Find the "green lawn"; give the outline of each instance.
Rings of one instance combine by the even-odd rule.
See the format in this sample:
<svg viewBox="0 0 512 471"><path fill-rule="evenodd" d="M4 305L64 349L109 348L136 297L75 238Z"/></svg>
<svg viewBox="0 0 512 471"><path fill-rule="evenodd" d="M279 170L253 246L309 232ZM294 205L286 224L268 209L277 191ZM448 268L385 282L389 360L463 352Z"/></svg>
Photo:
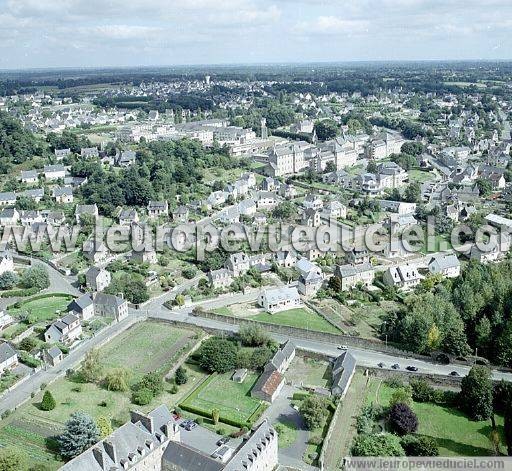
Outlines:
<svg viewBox="0 0 512 471"><path fill-rule="evenodd" d="M22 303L20 307L16 308L9 308L9 314L14 315L27 312L31 315L36 315L38 321L45 321L52 320L59 316L58 310L60 314L67 313L67 307L72 299L72 296L55 296L49 295L49 296L37 299L29 300Z"/></svg>
<svg viewBox="0 0 512 471"><path fill-rule="evenodd" d="M473 421L460 411L454 408L430 403L420 403L414 402L412 407L418 417L419 425L418 434L435 438L438 444L441 456L485 456L493 454L488 436L491 430L491 421ZM375 402L387 406L394 389L374 378L369 385L366 399L366 403ZM503 436L503 417L495 415L498 428ZM503 453L506 450L503 445Z"/></svg>
<svg viewBox="0 0 512 471"><path fill-rule="evenodd" d="M435 176L433 173L416 169L412 169L408 171L409 179L412 183L413 181L417 182L422 183L429 181L433 181L435 180Z"/></svg>
<svg viewBox="0 0 512 471"><path fill-rule="evenodd" d="M111 342L101 349L101 354L105 368L127 368L133 373L134 381L142 375L150 371L159 370L165 373L172 365L175 360L175 354L191 341L195 332L176 328L167 322L140 322L119 335Z"/></svg>
<svg viewBox="0 0 512 471"><path fill-rule="evenodd" d="M280 449L284 449L289 447L296 441L297 437L297 428L295 424L289 420L285 419L281 419L273 424L275 429L278 433L278 444Z"/></svg>
<svg viewBox="0 0 512 471"><path fill-rule="evenodd" d="M322 317L306 308L296 308L272 314L266 313L261 313L251 317L251 319L272 324L282 325L329 333L339 334L340 330L328 322Z"/></svg>
<svg viewBox="0 0 512 471"><path fill-rule="evenodd" d="M184 408L190 407L201 413L207 417L211 417L212 410L218 409L220 413L220 421L224 420L240 422L248 422L260 407L262 403L257 399L251 397L250 392L259 377L256 373L249 372L243 383L237 383L231 380L232 372L210 376L210 378L202 384L180 404Z"/></svg>

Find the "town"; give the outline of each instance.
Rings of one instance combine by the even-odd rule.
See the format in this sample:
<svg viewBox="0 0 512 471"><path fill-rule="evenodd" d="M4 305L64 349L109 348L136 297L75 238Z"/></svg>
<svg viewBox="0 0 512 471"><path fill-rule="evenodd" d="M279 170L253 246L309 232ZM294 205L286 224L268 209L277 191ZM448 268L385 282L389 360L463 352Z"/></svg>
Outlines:
<svg viewBox="0 0 512 471"><path fill-rule="evenodd" d="M414 64L307 67L239 66L235 71L216 66L149 72L127 69L104 73L0 74L0 223L3 231L0 270L0 470L199 470L338 470L351 457L436 457L500 456L512 455L512 345L510 233L512 229L512 69L510 63L453 63L440 67ZM273 251L267 238L255 249L250 240L238 239L235 251L217 245L200 258L197 245L175 251L169 241L157 250L96 240L97 230L113 228L141 243L141 234L190 227L243 228L248 235L275 224L316 231L331 227L353 234L347 244L325 247L311 240L285 244ZM370 231L388 241L373 251L363 237ZM55 251L56 235L75 239L73 247ZM500 244L488 244L499 233Z"/></svg>

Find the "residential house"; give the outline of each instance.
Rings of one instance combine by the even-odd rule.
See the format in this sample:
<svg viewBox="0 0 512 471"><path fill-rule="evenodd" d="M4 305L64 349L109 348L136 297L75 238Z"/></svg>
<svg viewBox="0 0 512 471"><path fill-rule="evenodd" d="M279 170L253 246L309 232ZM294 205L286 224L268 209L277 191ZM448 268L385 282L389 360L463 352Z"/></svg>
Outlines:
<svg viewBox="0 0 512 471"><path fill-rule="evenodd" d="M168 206L168 202L164 200L165 201L149 201L147 206L148 216L151 218L157 218L163 216L168 216L169 207Z"/></svg>
<svg viewBox="0 0 512 471"><path fill-rule="evenodd" d="M323 208L322 213L323 217L330 219L336 219L341 218L345 219L347 216L347 207L338 201L331 201Z"/></svg>
<svg viewBox="0 0 512 471"><path fill-rule="evenodd" d="M271 314L303 306L299 294L296 287L280 287L280 288L266 289L260 292L258 299L258 304Z"/></svg>
<svg viewBox="0 0 512 471"><path fill-rule="evenodd" d="M0 222L1 226L16 225L20 219L20 213L14 208L6 208L1 210L0 211Z"/></svg>
<svg viewBox="0 0 512 471"><path fill-rule="evenodd" d="M406 290L411 289L420 283L422 278L416 267L408 264L389 268L384 272L383 279L384 284Z"/></svg>
<svg viewBox="0 0 512 471"><path fill-rule="evenodd" d="M26 171L21 171L21 182L28 185L33 184L38 182L38 171L36 170L30 170Z"/></svg>
<svg viewBox="0 0 512 471"><path fill-rule="evenodd" d="M230 286L233 282L233 277L231 273L228 269L222 268L223 269L213 270L208 273L208 279L212 287L216 289L219 288L226 288Z"/></svg>
<svg viewBox="0 0 512 471"><path fill-rule="evenodd" d="M54 345L45 351L45 359L51 366L55 366L57 365L63 360L64 356L63 352L58 347Z"/></svg>
<svg viewBox="0 0 512 471"><path fill-rule="evenodd" d="M360 285L368 287L373 283L375 276L375 269L368 262L355 265L349 264L336 266L334 275L341 279L342 286L342 290L345 291L352 289Z"/></svg>
<svg viewBox="0 0 512 471"><path fill-rule="evenodd" d="M158 257L156 251L152 250L133 250L131 255L130 260L140 263L146 263L150 265L158 264Z"/></svg>
<svg viewBox="0 0 512 471"><path fill-rule="evenodd" d="M249 198L243 200L238 203L238 210L240 214L240 215L250 217L250 216L254 216L256 213L256 203L253 198Z"/></svg>
<svg viewBox="0 0 512 471"><path fill-rule="evenodd" d="M95 316L112 317L119 321L120 321L127 317L128 313L128 302L121 296L106 294L100 292L93 294L94 308Z"/></svg>
<svg viewBox="0 0 512 471"><path fill-rule="evenodd" d="M45 165L43 171L45 179L49 181L52 181L60 179L64 179L66 175L66 169L63 165L58 164L54 165Z"/></svg>
<svg viewBox="0 0 512 471"><path fill-rule="evenodd" d="M82 327L80 322L80 318L75 315L70 313L65 316L61 319L53 322L44 334L45 342L50 343L56 343L71 344L82 335Z"/></svg>
<svg viewBox="0 0 512 471"><path fill-rule="evenodd" d="M278 205L278 199L276 194L272 192L258 191L255 195L256 210L268 210L272 209Z"/></svg>
<svg viewBox="0 0 512 471"><path fill-rule="evenodd" d="M250 261L248 256L244 252L235 253L230 255L230 256L226 262L226 268L232 273L235 278L244 274L249 270L250 266Z"/></svg>
<svg viewBox="0 0 512 471"><path fill-rule="evenodd" d="M97 220L99 217L99 213L98 208L96 204L92 204L94 205L77 205L75 209L75 219L77 224L79 224L81 220L81 217L85 215L90 216L93 220Z"/></svg>
<svg viewBox="0 0 512 471"><path fill-rule="evenodd" d="M54 154L57 160L59 161L68 156L71 155L71 149L67 148L65 149L56 149L54 150Z"/></svg>
<svg viewBox="0 0 512 471"><path fill-rule="evenodd" d="M87 240L84 244L82 251L84 256L87 260L93 264L99 264L103 263L107 261L109 257L109 252L105 244L102 242L95 243L95 242L91 240Z"/></svg>
<svg viewBox="0 0 512 471"><path fill-rule="evenodd" d="M41 200L44 196L44 189L40 188L36 189L28 189L22 192L21 195L22 196L26 197L35 201L36 202L40 202Z"/></svg>
<svg viewBox="0 0 512 471"><path fill-rule="evenodd" d="M298 283L297 288L300 294L307 296L314 296L322 286L324 279L322 272L320 268L313 264L315 268L313 268L305 274L301 272L298 279Z"/></svg>
<svg viewBox="0 0 512 471"><path fill-rule="evenodd" d="M13 206L16 204L16 200L17 196L14 192L4 192L0 193L0 206Z"/></svg>
<svg viewBox="0 0 512 471"><path fill-rule="evenodd" d="M308 194L304 199L302 204L305 209L311 209L319 211L322 210L323 206L323 201L318 195L312 194Z"/></svg>
<svg viewBox="0 0 512 471"><path fill-rule="evenodd" d="M15 350L10 344L6 342L2 342L0 345L0 375L3 375L6 371L11 370L18 365L18 356Z"/></svg>
<svg viewBox="0 0 512 471"><path fill-rule="evenodd" d="M65 204L74 202L73 201L73 189L70 187L67 186L63 187L57 187L53 189L53 196L55 199L57 203Z"/></svg>
<svg viewBox="0 0 512 471"><path fill-rule="evenodd" d="M122 225L130 225L139 221L139 217L137 212L136 209L124 209L120 211L119 216L119 224Z"/></svg>
<svg viewBox="0 0 512 471"><path fill-rule="evenodd" d="M355 264L361 264L370 262L370 254L368 250L363 248L353 248L352 250L346 253L346 258L348 263Z"/></svg>
<svg viewBox="0 0 512 471"><path fill-rule="evenodd" d="M47 212L41 212L46 216L42 216L45 217L47 223L53 226L59 226L65 223L65 216L63 212L64 211L49 211Z"/></svg>
<svg viewBox="0 0 512 471"><path fill-rule="evenodd" d="M129 167L136 163L136 152L134 151L123 151L119 156L116 161L116 165L120 167Z"/></svg>
<svg viewBox="0 0 512 471"><path fill-rule="evenodd" d="M321 215L320 211L315 209L309 208L308 208L303 211L301 223L304 225L311 227L319 227L321 224Z"/></svg>
<svg viewBox="0 0 512 471"><path fill-rule="evenodd" d="M460 276L460 262L455 254L437 254L431 258L428 264L428 269L431 274L440 274L444 277L449 278L454 278Z"/></svg>
<svg viewBox="0 0 512 471"><path fill-rule="evenodd" d="M187 207L183 205L179 205L172 213L172 217L173 221L181 223L187 223L189 219L189 211Z"/></svg>
<svg viewBox="0 0 512 471"><path fill-rule="evenodd" d="M95 313L93 300L90 294L85 294L81 296L72 300L67 307L68 312L73 314L79 317L83 321L87 321L93 317Z"/></svg>
<svg viewBox="0 0 512 471"><path fill-rule="evenodd" d="M89 148L82 148L80 153L81 157L86 158L98 158L99 156L99 151L97 147L91 147Z"/></svg>
<svg viewBox="0 0 512 471"><path fill-rule="evenodd" d="M103 268L94 266L88 269L85 275L87 288L94 291L102 291L110 285L111 279L111 275L108 271Z"/></svg>

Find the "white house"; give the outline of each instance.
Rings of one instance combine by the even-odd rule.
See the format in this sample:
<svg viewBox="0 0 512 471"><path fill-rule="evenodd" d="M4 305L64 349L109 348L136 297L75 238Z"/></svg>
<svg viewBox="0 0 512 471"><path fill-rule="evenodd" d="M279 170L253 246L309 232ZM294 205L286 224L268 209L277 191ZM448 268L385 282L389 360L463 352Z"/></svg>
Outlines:
<svg viewBox="0 0 512 471"><path fill-rule="evenodd" d="M360 284L367 287L373 283L375 276L375 271L371 264L366 262L361 264L355 265L349 264L336 266L335 272L335 276L338 276L341 280L342 286L342 290L346 291L354 288Z"/></svg>
<svg viewBox="0 0 512 471"><path fill-rule="evenodd" d="M422 278L418 272L416 267L407 264L395 267L391 267L384 273L383 277L383 281L386 285L390 286L394 286L400 289L408 290L414 287L419 284Z"/></svg>
<svg viewBox="0 0 512 471"><path fill-rule="evenodd" d="M88 288L94 291L102 291L110 285L111 279L111 274L105 269L94 266L87 271L85 275L87 288Z"/></svg>
<svg viewBox="0 0 512 471"><path fill-rule="evenodd" d="M460 276L460 262L455 254L439 254L434 256L433 256L428 265L429 272L432 274L440 274L448 278L454 278Z"/></svg>
<svg viewBox="0 0 512 471"><path fill-rule="evenodd" d="M0 343L0 376L6 371L14 368L18 363L18 357L16 352L12 346L6 342Z"/></svg>
<svg viewBox="0 0 512 471"><path fill-rule="evenodd" d="M1 254L0 255L0 274L2 274L6 272L13 272L14 270L14 262L12 257L9 253L5 252Z"/></svg>
<svg viewBox="0 0 512 471"><path fill-rule="evenodd" d="M50 165L44 166L44 167L43 171L45 179L51 181L59 179L64 179L66 174L66 170L64 166L59 164L55 165Z"/></svg>
<svg viewBox="0 0 512 471"><path fill-rule="evenodd" d="M258 304L271 314L295 308L303 306L299 294L296 287L281 287L281 288L267 289L262 291L259 295L258 300Z"/></svg>

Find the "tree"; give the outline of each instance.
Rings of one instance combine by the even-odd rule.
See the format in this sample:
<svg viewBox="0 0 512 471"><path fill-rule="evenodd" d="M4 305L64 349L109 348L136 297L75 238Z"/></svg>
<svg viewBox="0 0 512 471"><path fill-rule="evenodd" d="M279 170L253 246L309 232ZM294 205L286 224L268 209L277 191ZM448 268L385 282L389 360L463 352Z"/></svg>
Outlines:
<svg viewBox="0 0 512 471"><path fill-rule="evenodd" d="M326 120L319 121L315 123L314 128L317 136L319 140L323 141L332 139L336 137L339 132L339 128L338 124L334 121L329 119L324 119Z"/></svg>
<svg viewBox="0 0 512 471"><path fill-rule="evenodd" d="M395 404L402 403L408 405L412 405L412 393L411 388L407 387L402 387L400 388L396 388L392 394L389 403L390 406L394 406Z"/></svg>
<svg viewBox="0 0 512 471"><path fill-rule="evenodd" d="M480 192L481 197L486 197L490 195L492 193L493 189L492 184L489 180L481 178L476 179L476 183Z"/></svg>
<svg viewBox="0 0 512 471"><path fill-rule="evenodd" d="M42 401L40 406L41 410L45 411L49 411L53 410L56 406L56 402L53 396L49 390L46 390L43 395Z"/></svg>
<svg viewBox="0 0 512 471"><path fill-rule="evenodd" d="M190 266L183 269L182 272L183 277L187 279L192 279L196 275L197 271L195 267Z"/></svg>
<svg viewBox="0 0 512 471"><path fill-rule="evenodd" d="M220 415L220 411L217 409L212 409L211 415L212 413L212 419L215 425L216 425L219 423Z"/></svg>
<svg viewBox="0 0 512 471"><path fill-rule="evenodd" d="M461 391L459 396L461 407L466 413L470 417L474 420L485 420L490 418L493 412L493 390L491 373L489 369L484 366L477 365L472 367L468 375L463 378L461 384Z"/></svg>
<svg viewBox="0 0 512 471"><path fill-rule="evenodd" d="M378 457L395 456L400 457L406 455L400 443L399 437L388 433L383 433L381 434L372 434L358 435L355 439L351 451L353 456L366 456L371 457L380 456Z"/></svg>
<svg viewBox="0 0 512 471"><path fill-rule="evenodd" d="M10 289L14 287L18 283L19 279L16 273L9 271L5 272L0 275L0 288L1 290Z"/></svg>
<svg viewBox="0 0 512 471"><path fill-rule="evenodd" d="M89 415L84 412L74 412L70 417L66 424L64 433L57 438L60 453L64 459L72 459L84 452L88 448L98 442L100 438L100 432L94 420Z"/></svg>
<svg viewBox="0 0 512 471"><path fill-rule="evenodd" d="M369 173L377 173L378 169L378 166L375 160L369 160L367 165L366 170Z"/></svg>
<svg viewBox="0 0 512 471"><path fill-rule="evenodd" d="M0 448L0 471L24 471L28 469L28 459L24 452L17 448L13 446L8 446Z"/></svg>
<svg viewBox="0 0 512 471"><path fill-rule="evenodd" d="M421 187L419 183L417 182L413 182L409 184L405 190L404 195L404 200L407 202L413 203L417 203L421 202Z"/></svg>
<svg viewBox="0 0 512 471"><path fill-rule="evenodd" d="M439 346L440 342L440 333L439 329L435 323L434 323L429 330L427 337L427 343L428 347L432 350L436 350Z"/></svg>
<svg viewBox="0 0 512 471"><path fill-rule="evenodd" d="M277 219L287 219L291 218L295 213L296 215L297 210L295 206L292 202L288 201L284 201L274 208L272 212L272 216Z"/></svg>
<svg viewBox="0 0 512 471"><path fill-rule="evenodd" d="M19 349L23 350L27 352L31 352L33 349L37 347L38 343L37 339L36 339L32 337L25 337L19 344Z"/></svg>
<svg viewBox="0 0 512 471"><path fill-rule="evenodd" d="M418 420L416 415L408 405L403 403L395 403L391 408L389 415L389 420L390 424L394 431L400 435L404 435L410 433L416 432L418 425Z"/></svg>
<svg viewBox="0 0 512 471"><path fill-rule="evenodd" d="M328 413L329 402L326 398L319 396L309 396L303 400L299 408L299 412L303 418L307 428L311 430L315 428L320 427L325 423Z"/></svg>
<svg viewBox="0 0 512 471"><path fill-rule="evenodd" d="M129 387L128 385L130 376L130 372L123 368L116 368L109 370L105 376L104 381L106 388L110 391L117 391L121 392L128 391Z"/></svg>
<svg viewBox="0 0 512 471"><path fill-rule="evenodd" d="M133 390L143 389L147 389L151 392L153 396L157 396L163 392L163 381L162 377L159 373L155 371L156 372L150 372L145 374L140 381L133 386Z"/></svg>
<svg viewBox="0 0 512 471"><path fill-rule="evenodd" d="M439 456L439 449L436 441L433 437L423 436L407 435L402 438L400 442L407 456Z"/></svg>
<svg viewBox="0 0 512 471"><path fill-rule="evenodd" d="M36 288L40 290L47 289L50 285L50 281L48 273L45 267L40 265L36 265L28 268L23 272L21 279L21 286L27 289L32 288Z"/></svg>
<svg viewBox="0 0 512 471"><path fill-rule="evenodd" d="M508 405L505 411L504 418L504 431L505 441L507 448L507 452L508 456L512 456L512 405Z"/></svg>
<svg viewBox="0 0 512 471"><path fill-rule="evenodd" d="M185 369L181 366L179 366L176 371L175 376L175 383L178 385L182 385L187 383L188 379L188 377Z"/></svg>
<svg viewBox="0 0 512 471"><path fill-rule="evenodd" d="M103 439L112 434L113 433L113 429L110 418L103 416L98 417L98 418L96 422L98 429L100 433L100 438Z"/></svg>
<svg viewBox="0 0 512 471"><path fill-rule="evenodd" d="M421 155L424 151L424 145L420 142L407 142L403 144L401 148L401 152L407 154L415 156Z"/></svg>
<svg viewBox="0 0 512 471"><path fill-rule="evenodd" d="M199 363L202 368L210 372L224 373L235 368L237 359L237 349L234 343L228 340L216 337L212 337L203 342L198 353Z"/></svg>
<svg viewBox="0 0 512 471"><path fill-rule="evenodd" d="M241 326L239 332L239 336L241 341L243 345L250 347L262 346L267 345L271 342L270 336L261 326L253 324L254 325L249 325Z"/></svg>
<svg viewBox="0 0 512 471"><path fill-rule="evenodd" d="M87 352L82 363L81 374L83 378L86 382L96 382L100 380L103 372L103 368L100 362L100 353L98 349L92 349Z"/></svg>

